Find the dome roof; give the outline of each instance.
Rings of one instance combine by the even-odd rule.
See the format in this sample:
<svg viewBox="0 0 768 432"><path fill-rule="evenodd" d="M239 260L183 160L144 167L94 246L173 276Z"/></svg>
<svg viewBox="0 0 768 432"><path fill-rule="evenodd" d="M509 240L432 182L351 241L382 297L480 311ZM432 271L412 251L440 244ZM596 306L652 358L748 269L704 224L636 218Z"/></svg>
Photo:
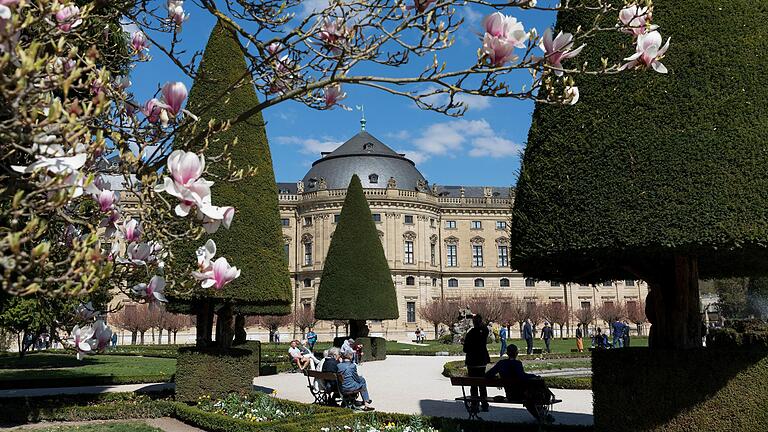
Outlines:
<svg viewBox="0 0 768 432"><path fill-rule="evenodd" d="M396 189L428 191L428 184L413 162L395 151L364 130L356 135L330 153L322 153L323 157L313 163L312 167L303 179L304 190L308 192L318 190L324 181L326 189L346 189L353 175L358 175L364 188L386 188L391 177L395 179Z"/></svg>

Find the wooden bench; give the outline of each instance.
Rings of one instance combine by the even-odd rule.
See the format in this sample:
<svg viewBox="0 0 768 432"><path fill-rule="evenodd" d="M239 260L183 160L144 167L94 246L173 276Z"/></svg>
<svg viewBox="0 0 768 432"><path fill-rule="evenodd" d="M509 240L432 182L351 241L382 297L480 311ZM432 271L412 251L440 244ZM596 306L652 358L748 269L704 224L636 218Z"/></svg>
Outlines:
<svg viewBox="0 0 768 432"><path fill-rule="evenodd" d="M480 419L479 414L480 404L487 403L518 404L525 405L527 401L522 396L520 399L508 400L505 395L486 398L479 396L474 397L468 394L467 387L477 386L480 387L506 387L519 388L526 385L525 381L514 379L488 378L473 377L451 377L451 386L462 386L462 397L455 398L455 400L464 402L465 408L469 415L469 419ZM549 391L549 402L545 404L537 404L536 408L541 419L546 418L554 404L562 402L561 400L555 399L553 394Z"/></svg>
<svg viewBox="0 0 768 432"><path fill-rule="evenodd" d="M359 395L360 391L348 392L341 392L343 377L341 373L327 372L309 370L305 370L308 382L308 387L314 399L314 403L324 405L328 405L332 402L338 403L336 394L341 396L340 406L354 409L355 401ZM335 383L330 390L324 386L314 382L319 379L324 382L331 382Z"/></svg>

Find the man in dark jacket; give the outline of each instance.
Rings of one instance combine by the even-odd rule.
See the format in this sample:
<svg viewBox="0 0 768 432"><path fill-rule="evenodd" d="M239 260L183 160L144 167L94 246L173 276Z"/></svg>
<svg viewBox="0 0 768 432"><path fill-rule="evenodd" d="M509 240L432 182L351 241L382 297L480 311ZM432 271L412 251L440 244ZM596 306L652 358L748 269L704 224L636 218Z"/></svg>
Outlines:
<svg viewBox="0 0 768 432"><path fill-rule="evenodd" d="M552 338L554 336L552 327L550 326L548 322L545 322L541 334L541 338L544 340L547 353L551 353L550 343Z"/></svg>
<svg viewBox="0 0 768 432"><path fill-rule="evenodd" d="M321 371L326 372L339 373L338 366L341 356L340 349L335 347L328 349L328 354L323 363ZM326 391L333 392L333 396L329 401L329 405L337 406L335 399L340 397L339 391L336 380L328 380L323 382Z"/></svg>
<svg viewBox="0 0 768 432"><path fill-rule="evenodd" d="M526 319L525 323L523 327L523 338L526 342L527 348L527 353L528 355L532 354L533 350L533 330L530 319Z"/></svg>
<svg viewBox="0 0 768 432"><path fill-rule="evenodd" d="M474 327L467 332L464 342L463 349L466 355L465 362L468 372L468 377L484 377L486 366L491 361L487 349L487 342L489 334L488 328L484 324L481 316L476 314L473 318L473 323ZM481 411L488 412L487 391L486 387L479 387L480 396L483 400L481 408ZM472 386L470 390L473 398L478 397L478 386ZM477 402L472 402L473 407L477 407Z"/></svg>
<svg viewBox="0 0 768 432"><path fill-rule="evenodd" d="M624 327L622 321L616 320L612 325L613 344L612 345L613 348L622 348L624 344L623 343L623 337Z"/></svg>

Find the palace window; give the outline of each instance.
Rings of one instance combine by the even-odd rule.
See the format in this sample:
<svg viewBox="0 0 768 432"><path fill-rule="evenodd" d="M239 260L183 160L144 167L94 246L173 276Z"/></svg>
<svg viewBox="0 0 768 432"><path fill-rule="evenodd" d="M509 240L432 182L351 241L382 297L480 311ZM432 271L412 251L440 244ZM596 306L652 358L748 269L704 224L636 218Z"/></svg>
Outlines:
<svg viewBox="0 0 768 432"><path fill-rule="evenodd" d="M585 309L587 310L591 309L591 303L588 301L582 301L581 304L581 309Z"/></svg>
<svg viewBox="0 0 768 432"><path fill-rule="evenodd" d="M609 280L607 281L605 281L601 284L605 287L610 287L612 286L612 282Z"/></svg>
<svg viewBox="0 0 768 432"><path fill-rule="evenodd" d="M496 221L496 229L499 230L506 230L507 228L507 222L505 221Z"/></svg>
<svg viewBox="0 0 768 432"><path fill-rule="evenodd" d="M436 220L434 218L430 218L430 226L431 228L435 228L436 224Z"/></svg>
<svg viewBox="0 0 768 432"><path fill-rule="evenodd" d="M313 261L312 254L312 241L304 243L304 265L312 265Z"/></svg>
<svg viewBox="0 0 768 432"><path fill-rule="evenodd" d="M430 262L432 266L436 265L436 245L435 243L431 243L430 246Z"/></svg>
<svg viewBox="0 0 768 432"><path fill-rule="evenodd" d="M437 286L437 278L432 278L432 286L435 287Z"/></svg>
<svg viewBox="0 0 768 432"><path fill-rule="evenodd" d="M446 229L456 229L457 227L457 222L454 220L446 220Z"/></svg>
<svg viewBox="0 0 768 432"><path fill-rule="evenodd" d="M339 222L340 218L340 214L335 214L334 217L334 223L337 224Z"/></svg>
<svg viewBox="0 0 768 432"><path fill-rule="evenodd" d="M471 221L471 229L482 229L482 222L480 221Z"/></svg>
<svg viewBox="0 0 768 432"><path fill-rule="evenodd" d="M304 216L304 221L303 226L307 227L308 226L312 226L312 217L310 216L306 216L305 218Z"/></svg>
<svg viewBox="0 0 768 432"><path fill-rule="evenodd" d="M283 250L285 262L288 263L289 263L290 250L290 246L287 242L286 244L285 242Z"/></svg>
<svg viewBox="0 0 768 432"><path fill-rule="evenodd" d="M504 245L499 245L498 248L498 266L501 267L509 267L509 253L508 246Z"/></svg>
<svg viewBox="0 0 768 432"><path fill-rule="evenodd" d="M526 278L525 281L525 287L535 287L535 280L532 278Z"/></svg>
<svg viewBox="0 0 768 432"><path fill-rule="evenodd" d="M370 174L369 177L369 182L373 184L379 183L378 182L378 175L376 174Z"/></svg>
<svg viewBox="0 0 768 432"><path fill-rule="evenodd" d="M635 280L631 279L627 279L629 280L625 280L625 285L628 286L635 286Z"/></svg>
<svg viewBox="0 0 768 432"><path fill-rule="evenodd" d="M484 287L484 279L480 278L478 278L474 280L474 285L476 288L480 288Z"/></svg>
<svg viewBox="0 0 768 432"><path fill-rule="evenodd" d="M414 286L415 284L415 277L411 276L407 276L409 277L406 277L406 285L410 286Z"/></svg>
<svg viewBox="0 0 768 432"><path fill-rule="evenodd" d="M312 279L308 278L307 278L303 280L303 284L305 288L308 288L312 287Z"/></svg>
<svg viewBox="0 0 768 432"><path fill-rule="evenodd" d="M560 283L556 281L550 281L551 288L552 287L559 287L560 285Z"/></svg>
<svg viewBox="0 0 768 432"><path fill-rule="evenodd" d="M510 280L507 278L504 278L500 279L500 287L510 287Z"/></svg>
<svg viewBox="0 0 768 432"><path fill-rule="evenodd" d="M281 225L285 227L290 226L290 219L286 218L281 218Z"/></svg>
<svg viewBox="0 0 768 432"><path fill-rule="evenodd" d="M381 222L381 214L375 213L371 215L373 216L372 217L374 222Z"/></svg>
<svg viewBox="0 0 768 432"><path fill-rule="evenodd" d="M415 323L416 321L416 306L415 302L411 301L410 301L406 303L406 314L407 322L410 323Z"/></svg>
<svg viewBox="0 0 768 432"><path fill-rule="evenodd" d="M449 267L454 267L458 266L457 251L457 245L453 244L450 244L446 246L447 252L447 260L446 265Z"/></svg>
<svg viewBox="0 0 768 432"><path fill-rule="evenodd" d="M481 267L484 265L483 260L483 245L472 245L472 267Z"/></svg>
<svg viewBox="0 0 768 432"><path fill-rule="evenodd" d="M458 280L454 278L452 278L448 280L448 287L450 288L454 288L458 287Z"/></svg>
<svg viewBox="0 0 768 432"><path fill-rule="evenodd" d="M407 224L413 224L414 222L414 216L412 215L404 215L404 223Z"/></svg>
<svg viewBox="0 0 768 432"><path fill-rule="evenodd" d="M405 245L404 264L414 264L414 242L410 240L406 240Z"/></svg>

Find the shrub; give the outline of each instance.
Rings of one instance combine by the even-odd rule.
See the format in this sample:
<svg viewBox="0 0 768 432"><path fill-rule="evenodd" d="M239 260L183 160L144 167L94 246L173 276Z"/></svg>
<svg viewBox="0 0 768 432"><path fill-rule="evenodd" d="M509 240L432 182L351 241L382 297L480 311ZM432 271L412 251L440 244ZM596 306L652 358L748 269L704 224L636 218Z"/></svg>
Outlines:
<svg viewBox="0 0 768 432"><path fill-rule="evenodd" d="M599 431L667 431L671 432L697 430L708 431L747 431L768 430L768 400L765 396L765 383L768 378L768 349L758 347L751 349L732 347L727 349L711 348L678 351L638 348L598 351L593 352L593 380L595 429Z"/></svg>
<svg viewBox="0 0 768 432"><path fill-rule="evenodd" d="M177 400L188 402L194 402L203 396L210 396L214 397L234 392L246 394L252 391L253 383L253 378L259 376L260 360L260 343L255 341L251 341L236 348L225 349L217 348L208 348L200 349L192 347L180 348L177 362L176 385L176 396Z"/></svg>

